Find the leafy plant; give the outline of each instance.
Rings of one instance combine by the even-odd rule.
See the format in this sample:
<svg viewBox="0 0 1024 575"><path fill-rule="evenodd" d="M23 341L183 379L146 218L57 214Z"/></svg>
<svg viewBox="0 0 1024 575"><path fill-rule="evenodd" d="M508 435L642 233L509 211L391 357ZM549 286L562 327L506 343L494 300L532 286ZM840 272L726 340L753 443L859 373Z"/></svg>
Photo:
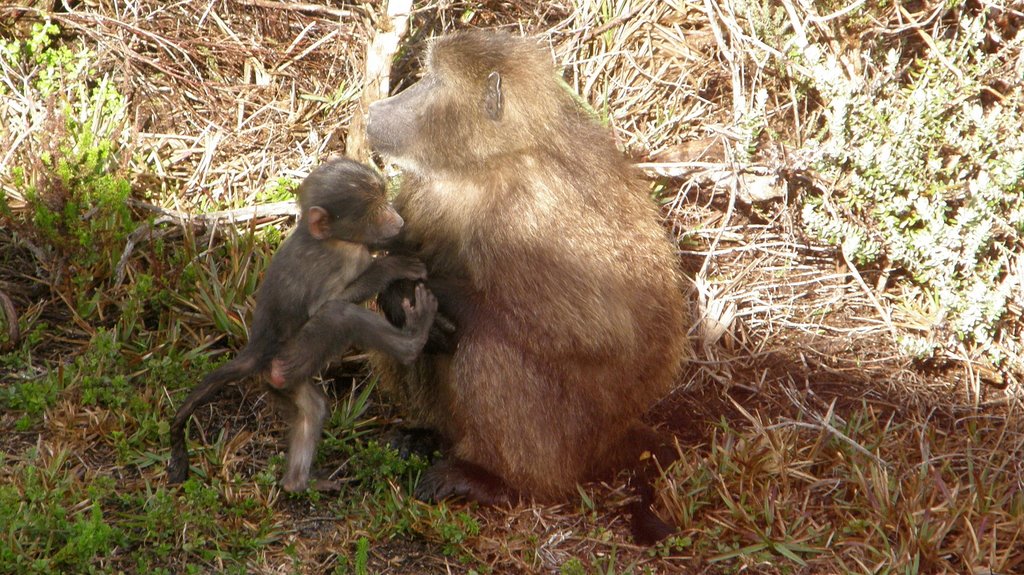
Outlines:
<svg viewBox="0 0 1024 575"><path fill-rule="evenodd" d="M26 203L25 222L14 214L5 193L0 199L0 210L10 225L39 249L35 253L45 255L44 265L50 268L52 285L65 295L78 315L90 318L103 304L101 292L96 289L113 277L128 235L138 226L127 203L132 191L128 180L120 173L126 151L130 149L126 102L108 77L97 74L89 65L95 56L86 49L75 52L57 41L60 30L54 23L35 23L30 38L0 44L0 58L22 75L24 92L16 94L29 108L27 142L18 147L8 185ZM13 124L12 107L0 107L0 121ZM29 104L43 101L43 106Z"/></svg>
<svg viewBox="0 0 1024 575"><path fill-rule="evenodd" d="M994 98L987 79L1007 64L1008 51L986 52L991 24L984 14L963 18L924 55L912 56L907 69L909 47L890 47L881 66L866 68L862 76L847 74L825 45L812 44L802 51L808 83L822 95L824 128L812 146L818 148L812 164L832 186L826 194L807 196L801 210L806 228L820 239L840 247L858 265L883 260L903 270L921 289L921 305L938 311L924 331L947 323L958 340L926 340L915 335L905 339L904 350L919 357L941 352L961 341L971 343L996 363L1024 350L1017 341L1001 336L1000 321L1006 316L1008 300L1022 297L1022 279L1016 271L1024 237L1024 141L1018 121L1024 102L1019 85ZM1021 39L1011 42L1019 49Z"/></svg>
<svg viewBox="0 0 1024 575"><path fill-rule="evenodd" d="M19 573L46 574L57 572L95 573L104 571L96 565L123 540L123 534L109 524L98 501L113 489L112 482L100 479L86 489L67 472L70 454L66 452L59 452L47 457L35 453L30 456L34 465L24 466L18 482L0 486L0 516L6 535L0 544L0 565Z"/></svg>

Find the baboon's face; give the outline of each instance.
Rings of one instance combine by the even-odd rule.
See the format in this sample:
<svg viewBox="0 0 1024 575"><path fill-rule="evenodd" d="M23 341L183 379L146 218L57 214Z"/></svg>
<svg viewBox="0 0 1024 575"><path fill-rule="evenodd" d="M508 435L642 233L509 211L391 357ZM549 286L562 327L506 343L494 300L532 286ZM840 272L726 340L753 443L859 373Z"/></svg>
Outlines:
<svg viewBox="0 0 1024 575"><path fill-rule="evenodd" d="M434 67L428 62L427 70L419 81L399 94L370 105L366 132L370 143L375 150L406 169L417 171L454 168L460 169L500 152L510 139L506 126L502 126L503 110L502 75L495 69L477 69L458 70Z"/></svg>
<svg viewBox="0 0 1024 575"><path fill-rule="evenodd" d="M374 247L380 246L399 234L405 223L387 199L385 181L376 171L360 163L342 158L329 161L316 169L303 182L298 190L299 202L312 235L319 239L331 239L364 244Z"/></svg>
<svg viewBox="0 0 1024 575"><path fill-rule="evenodd" d="M372 103L369 108L367 131L369 141L374 150L401 164L409 162L415 150L416 136L419 132L427 114L438 98L440 90L437 81L431 76L426 76L411 87L394 96Z"/></svg>
<svg viewBox="0 0 1024 575"><path fill-rule="evenodd" d="M372 248L381 247L399 234L404 224L403 220L383 194L375 195L365 193L337 194L322 206L314 206L322 210L321 228L313 230L315 237L322 239L328 238L367 245ZM315 218L309 218L311 226Z"/></svg>
<svg viewBox="0 0 1024 575"><path fill-rule="evenodd" d="M322 239L332 239L367 245L371 248L382 247L399 234L405 222L391 204L386 202L371 207L357 206L355 212L344 210L338 211L336 201L331 212L321 206L315 206L307 214L306 219L315 238ZM318 216L313 217L316 209L321 210Z"/></svg>

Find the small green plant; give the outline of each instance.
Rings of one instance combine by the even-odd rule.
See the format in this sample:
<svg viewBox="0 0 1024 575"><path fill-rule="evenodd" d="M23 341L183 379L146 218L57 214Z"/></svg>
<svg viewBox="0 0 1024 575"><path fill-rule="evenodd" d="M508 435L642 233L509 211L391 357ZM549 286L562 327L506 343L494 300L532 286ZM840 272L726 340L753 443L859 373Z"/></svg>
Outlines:
<svg viewBox="0 0 1024 575"><path fill-rule="evenodd" d="M369 423L364 417L371 402L371 394L376 386L378 379L374 377L365 380L361 383L352 386L347 397L340 398L331 414L328 429L333 433L332 442L349 441L358 437L363 433L363 428Z"/></svg>
<svg viewBox="0 0 1024 575"><path fill-rule="evenodd" d="M0 564L18 573L45 574L60 572L97 573L105 571L99 564L123 539L123 534L109 524L98 502L113 490L113 482L99 477L87 489L67 471L70 456L69 452L59 452L46 457L34 452L28 455L33 464L21 467L18 481L0 486L0 519L4 526L5 536L0 544Z"/></svg>
<svg viewBox="0 0 1024 575"><path fill-rule="evenodd" d="M120 172L130 148L126 101L108 77L99 75L89 66L95 57L88 49L74 52L66 45L57 43L60 28L49 22L34 24L30 38L0 43L0 58L23 76L23 92L9 95L30 102L45 102L45 106L27 106L31 111L25 141L12 152L15 166L3 183L26 203L23 219L12 212L6 194L0 196L0 210L9 224L40 249L35 253L44 255L54 288L66 295L76 314L86 319L101 311L106 302L100 288L113 277L129 234L138 226L127 203L132 191L128 180ZM11 106L0 106L0 121L9 126L15 122Z"/></svg>
<svg viewBox="0 0 1024 575"><path fill-rule="evenodd" d="M377 495L392 491L391 481L398 478L401 482L410 494L420 473L426 468L427 462L416 454L403 459L397 451L376 441L365 442L358 440L346 442L342 448L348 452L352 475L362 485L363 489Z"/></svg>
<svg viewBox="0 0 1024 575"><path fill-rule="evenodd" d="M266 186L258 200L265 202L277 202L294 200L296 191L298 187L298 181L284 177L278 177Z"/></svg>
<svg viewBox="0 0 1024 575"><path fill-rule="evenodd" d="M559 571L560 575L586 575L587 571L582 561L578 558L571 558L560 566Z"/></svg>
<svg viewBox="0 0 1024 575"><path fill-rule="evenodd" d="M100 405L110 408L122 408L129 399L131 389L120 365L122 358L120 346L115 332L100 329L94 336L87 351L75 360L75 369L80 377L81 400L84 405Z"/></svg>
<svg viewBox="0 0 1024 575"><path fill-rule="evenodd" d="M368 572L367 567L369 552L369 540L365 537L361 537L357 540L355 556L355 573L358 575L364 575Z"/></svg>
<svg viewBox="0 0 1024 575"><path fill-rule="evenodd" d="M18 429L24 431L48 408L55 403L60 393L67 384L62 371L56 370L39 377L25 377L0 388L0 403L5 409L23 412L16 425Z"/></svg>
<svg viewBox="0 0 1024 575"><path fill-rule="evenodd" d="M55 404L61 393L74 382L79 384L83 403L87 405L103 405L107 407L122 407L132 395L126 377L117 372L122 359L115 333L100 329L94 337L88 350L76 358L67 368L48 370L43 376L20 379L0 389L0 404L10 409L24 412L18 424L24 430L47 409Z"/></svg>
<svg viewBox="0 0 1024 575"><path fill-rule="evenodd" d="M282 242L282 234L275 228L269 227L261 230L250 229L237 233L229 233L227 241L206 252L192 275L195 279L193 289L187 294L176 294L179 304L193 308L211 321L217 332L228 334L236 343L236 348L247 340L246 320L253 306L251 299L255 293L262 273L270 263L273 249Z"/></svg>
<svg viewBox="0 0 1024 575"><path fill-rule="evenodd" d="M448 509L447 505L441 503L435 507L432 513L432 526L442 543L442 551L447 555L457 555L464 542L479 535L480 528L475 518L469 513L465 511L458 511L454 512Z"/></svg>

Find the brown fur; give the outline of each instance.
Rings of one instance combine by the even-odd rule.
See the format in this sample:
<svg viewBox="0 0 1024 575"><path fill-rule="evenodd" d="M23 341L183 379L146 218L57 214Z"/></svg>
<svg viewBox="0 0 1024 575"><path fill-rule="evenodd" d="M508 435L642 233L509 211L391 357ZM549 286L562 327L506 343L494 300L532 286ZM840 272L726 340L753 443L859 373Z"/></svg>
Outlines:
<svg viewBox="0 0 1024 575"><path fill-rule="evenodd" d="M450 354L424 355L410 368L378 355L373 362L385 382L405 401L416 423L436 430L452 445L449 456L500 477L512 489L544 500L558 499L573 491L577 483L636 460L637 442L650 437L650 430L640 423L640 414L670 389L686 352L686 302L672 247L641 182L604 127L581 109L558 79L549 52L536 41L498 33L464 32L436 39L428 49L424 82L438 84L423 103L431 111L413 115L412 138L402 138L402 127L388 126L387 99L370 116L371 144L375 134L406 173L395 206L407 221L402 245L427 264L429 284L440 300L440 310L458 326L458 344ZM501 74L501 117L488 114L483 105L491 72ZM437 493L480 496L454 489Z"/></svg>

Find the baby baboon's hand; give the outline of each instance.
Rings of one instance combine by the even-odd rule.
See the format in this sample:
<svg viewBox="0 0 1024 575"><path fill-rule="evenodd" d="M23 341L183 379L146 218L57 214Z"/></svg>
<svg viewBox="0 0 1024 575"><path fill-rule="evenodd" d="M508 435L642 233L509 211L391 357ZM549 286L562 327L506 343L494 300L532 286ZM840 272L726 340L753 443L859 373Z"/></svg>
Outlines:
<svg viewBox="0 0 1024 575"><path fill-rule="evenodd" d="M405 329L420 332L426 332L432 323L438 307L438 303L436 298L433 294L423 283L416 285L415 292L415 306L408 300L403 300L403 307L406 317Z"/></svg>

